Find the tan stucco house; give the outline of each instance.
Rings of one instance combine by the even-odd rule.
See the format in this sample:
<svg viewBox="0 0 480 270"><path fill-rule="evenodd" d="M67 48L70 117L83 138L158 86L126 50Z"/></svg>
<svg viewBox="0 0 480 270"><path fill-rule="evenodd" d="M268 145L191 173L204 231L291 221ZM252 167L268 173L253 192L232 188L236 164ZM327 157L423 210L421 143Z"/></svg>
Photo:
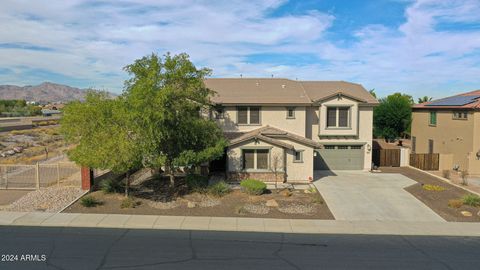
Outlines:
<svg viewBox="0 0 480 270"><path fill-rule="evenodd" d="M378 102L365 88L358 84L340 81L298 81L276 78L248 78L214 79L205 80L206 87L216 92L212 100L216 105L216 110L211 112L211 117L216 120L229 140L229 144L225 157L225 169L230 179L240 180L246 178L257 178L265 181L306 182L313 179L315 170L369 170L371 166L373 108Z"/></svg>
<svg viewBox="0 0 480 270"><path fill-rule="evenodd" d="M476 175L480 175L480 90L474 91L450 97L419 104L413 106L412 139L412 152L419 153L440 153L440 170L466 170L471 174Z"/></svg>

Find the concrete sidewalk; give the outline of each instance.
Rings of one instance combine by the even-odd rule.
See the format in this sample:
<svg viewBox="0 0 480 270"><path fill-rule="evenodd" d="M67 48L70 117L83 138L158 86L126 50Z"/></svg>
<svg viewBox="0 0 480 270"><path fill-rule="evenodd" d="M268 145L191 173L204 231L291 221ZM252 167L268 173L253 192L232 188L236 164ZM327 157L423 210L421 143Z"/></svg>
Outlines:
<svg viewBox="0 0 480 270"><path fill-rule="evenodd" d="M36 226L114 228L147 229L192 230L262 232L300 233L339 234L366 234L389 235L428 235L451 236L480 236L480 223L434 222L365 221L312 220L300 219L277 219L255 218L213 217L171 216L136 215L100 214L55 213L23 212L10 212L0 211L0 225L9 226Z"/></svg>

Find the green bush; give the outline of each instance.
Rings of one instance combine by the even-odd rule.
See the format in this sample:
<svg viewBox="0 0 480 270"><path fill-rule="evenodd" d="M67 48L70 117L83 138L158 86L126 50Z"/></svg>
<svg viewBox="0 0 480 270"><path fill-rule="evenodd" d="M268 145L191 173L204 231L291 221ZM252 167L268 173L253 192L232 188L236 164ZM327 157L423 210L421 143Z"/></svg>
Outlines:
<svg viewBox="0 0 480 270"><path fill-rule="evenodd" d="M142 203L138 201L136 201L132 198L130 197L126 197L128 198L123 199L121 204L120 206L122 209L127 208L134 208L140 205Z"/></svg>
<svg viewBox="0 0 480 270"><path fill-rule="evenodd" d="M469 194L467 195L466 195L462 198L463 204L475 207L480 206L480 196L478 196L473 194Z"/></svg>
<svg viewBox="0 0 480 270"><path fill-rule="evenodd" d="M248 179L241 181L240 185L243 192L244 192L251 195L259 195L263 194L266 190L266 186L267 187L265 183L261 181L253 179Z"/></svg>
<svg viewBox="0 0 480 270"><path fill-rule="evenodd" d="M185 181L188 188L193 191L203 191L207 188L208 184L208 177L196 174L190 174L185 177Z"/></svg>
<svg viewBox="0 0 480 270"><path fill-rule="evenodd" d="M210 195L218 197L221 197L231 192L231 189L229 185L223 181L222 181L208 187L208 190L207 190Z"/></svg>
<svg viewBox="0 0 480 270"><path fill-rule="evenodd" d="M96 206L101 204L102 203L93 197L91 196L84 196L80 201L80 202L82 206L90 208L91 207L96 207Z"/></svg>
<svg viewBox="0 0 480 270"><path fill-rule="evenodd" d="M123 191L123 187L121 183L120 182L113 179L106 179L100 183L100 188L105 194L110 193L114 193L121 192Z"/></svg>

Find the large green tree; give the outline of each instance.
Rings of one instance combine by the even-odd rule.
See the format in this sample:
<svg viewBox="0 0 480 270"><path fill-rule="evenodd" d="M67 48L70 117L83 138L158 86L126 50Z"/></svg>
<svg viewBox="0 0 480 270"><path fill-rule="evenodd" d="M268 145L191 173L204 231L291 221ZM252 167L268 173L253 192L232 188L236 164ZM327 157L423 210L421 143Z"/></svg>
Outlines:
<svg viewBox="0 0 480 270"><path fill-rule="evenodd" d="M117 173L126 173L126 178L125 193L128 197L128 188L130 180L130 172L141 167L141 154L140 150L137 146L141 138L134 132L134 126L127 110L125 99L121 97L114 99L109 98L108 93L91 91L86 96L85 102L76 101L69 103L64 109L63 117L61 121L61 131L64 135L67 142L74 144L76 146L68 153L70 159L83 166L99 169L107 169Z"/></svg>
<svg viewBox="0 0 480 270"><path fill-rule="evenodd" d="M131 77L125 83L125 88L121 96L111 100L105 93L92 92L88 94L85 102L73 102L65 107L62 123L62 131L68 141L77 145L69 154L70 158L81 165L94 168L109 169L115 172L127 172L142 167L158 169L165 168L169 176L173 187L176 169L180 166L193 167L220 157L223 153L226 142L219 127L203 113L211 109L210 96L215 94L204 86L204 78L211 73L209 69L197 69L186 54L173 55L167 54L163 59L154 54L137 60L124 68ZM127 188L129 180L127 176Z"/></svg>
<svg viewBox="0 0 480 270"><path fill-rule="evenodd" d="M214 122L206 118L201 113L211 108L210 98L213 92L205 87L204 78L212 72L208 69L197 69L186 54L172 55L166 54L163 59L154 54L138 59L132 64L125 67L131 78L126 81L123 95L126 101L130 115L134 120L136 133L142 138L140 146L144 155L143 162L146 166L156 168L165 168L173 186L175 177L174 172L178 166L194 166L220 157L226 144L222 132Z"/></svg>
<svg viewBox="0 0 480 270"><path fill-rule="evenodd" d="M406 133L408 133L411 125L411 119L413 100L411 96L399 93L395 93L379 100L380 104L374 109L374 133L376 137L382 137L391 140L399 137Z"/></svg>

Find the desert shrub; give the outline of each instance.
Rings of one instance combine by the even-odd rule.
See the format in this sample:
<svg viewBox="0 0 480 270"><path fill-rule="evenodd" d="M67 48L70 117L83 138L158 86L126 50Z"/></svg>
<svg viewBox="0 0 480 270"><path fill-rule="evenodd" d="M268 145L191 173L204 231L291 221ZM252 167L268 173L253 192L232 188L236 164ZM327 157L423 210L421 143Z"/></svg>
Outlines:
<svg viewBox="0 0 480 270"><path fill-rule="evenodd" d="M450 179L450 170L443 170L442 172L442 176L447 179Z"/></svg>
<svg viewBox="0 0 480 270"><path fill-rule="evenodd" d="M95 198L91 196L84 196L80 201L80 202L82 206L90 208L91 207L96 207L96 206L101 204L102 203Z"/></svg>
<svg viewBox="0 0 480 270"><path fill-rule="evenodd" d="M475 207L480 206L480 196L472 194L469 194L462 197L463 204Z"/></svg>
<svg viewBox="0 0 480 270"><path fill-rule="evenodd" d="M241 181L240 185L243 192L244 192L251 195L259 195L263 194L266 190L266 186L267 187L265 183L261 181L253 179L248 179Z"/></svg>
<svg viewBox="0 0 480 270"><path fill-rule="evenodd" d="M229 185L223 181L221 181L217 183L210 186L209 186L207 190L210 195L218 197L221 197L231 192L231 189Z"/></svg>
<svg viewBox="0 0 480 270"><path fill-rule="evenodd" d="M114 179L107 179L101 182L100 183L100 188L105 194L112 193L122 192L123 191L123 187L122 184Z"/></svg>
<svg viewBox="0 0 480 270"><path fill-rule="evenodd" d="M463 201L459 199L452 199L448 201L448 206L452 208L459 208L463 205Z"/></svg>
<svg viewBox="0 0 480 270"><path fill-rule="evenodd" d="M444 191L445 189L444 187L436 185L434 185L426 184L422 186L423 189L429 191Z"/></svg>
<svg viewBox="0 0 480 270"><path fill-rule="evenodd" d="M120 206L122 209L127 208L134 208L140 205L141 205L141 203L140 201L136 201L132 198L130 197L126 197L128 198L123 199Z"/></svg>
<svg viewBox="0 0 480 270"><path fill-rule="evenodd" d="M199 192L203 191L207 188L208 184L208 177L197 174L188 174L185 178L185 182L188 188L193 191Z"/></svg>

